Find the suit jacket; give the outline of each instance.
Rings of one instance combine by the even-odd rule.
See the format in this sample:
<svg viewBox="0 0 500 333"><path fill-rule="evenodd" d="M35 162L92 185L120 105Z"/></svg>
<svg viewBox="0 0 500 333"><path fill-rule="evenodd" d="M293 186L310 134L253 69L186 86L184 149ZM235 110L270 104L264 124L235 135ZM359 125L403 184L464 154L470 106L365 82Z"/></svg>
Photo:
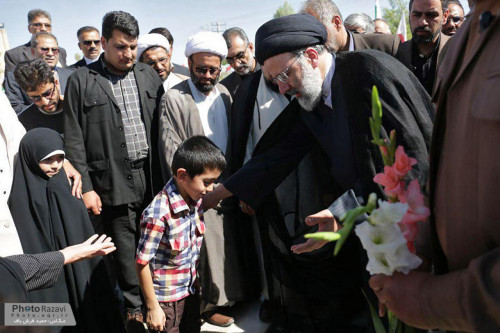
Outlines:
<svg viewBox="0 0 500 333"><path fill-rule="evenodd" d="M35 59L31 52L30 42L19 46L9 50L5 54L5 70L6 72L10 71L14 71L16 65L20 62ZM66 67L66 52L64 48L59 47L59 62L61 63L62 67Z"/></svg>
<svg viewBox="0 0 500 333"><path fill-rule="evenodd" d="M395 57L400 61L412 72L416 71L412 64L413 46L412 38L402 44L400 46ZM444 48L446 49L445 46L451 37L441 33L440 41L438 49L436 68L436 73L437 73L441 64L443 57L441 56Z"/></svg>
<svg viewBox="0 0 500 333"><path fill-rule="evenodd" d="M189 77L190 75L189 69L179 64L172 63L174 67L173 72L174 73L180 74L185 76Z"/></svg>
<svg viewBox="0 0 500 333"><path fill-rule="evenodd" d="M427 152L430 142L434 109L427 93L416 81L414 76L392 57L378 51L367 50L342 53L337 56L335 62L335 72L332 82L332 93L333 113L330 109L318 108L311 113L301 109L301 115L283 139L274 146L255 156L231 177L224 182L226 188L252 207L257 207L295 167L317 141L330 160L331 174L335 182L342 187L344 192L354 188L356 195L365 198L373 191L383 197L382 189L373 182L374 175L383 169L383 162L376 146L370 142L371 134L368 120L371 115L371 92L374 84L378 87L384 112L383 127L386 134L396 128L398 144L403 145L408 154L419 160L419 168L414 175L424 181L427 170Z"/></svg>
<svg viewBox="0 0 500 333"><path fill-rule="evenodd" d="M11 105L18 115L22 113L27 108L32 105L32 101L26 93L26 92L22 90L15 79L13 72L7 72L3 85L4 85L5 93L9 100ZM69 68L65 68L55 67L59 77L59 81L61 89L61 94L63 94L65 90L66 84L69 77L73 72L74 70Z"/></svg>
<svg viewBox="0 0 500 333"><path fill-rule="evenodd" d="M400 38L394 35L372 34L362 34L352 33L354 44L354 50L356 51L366 49L371 49L378 50L393 56L396 56L400 43Z"/></svg>
<svg viewBox="0 0 500 333"><path fill-rule="evenodd" d="M81 59L75 63L69 66L71 68L77 69L81 67L85 67L87 65L85 59L83 58Z"/></svg>
<svg viewBox="0 0 500 333"><path fill-rule="evenodd" d="M198 110L190 89L188 80L185 80L168 90L161 99L161 112L159 128L160 134L159 145L159 149L163 178L165 183L170 179L171 175L170 165L174 154L180 144L185 140L195 135L205 135ZM232 100L230 95L226 88L220 84L215 85L219 90L225 105L228 119L226 119L230 125L230 113ZM230 150L228 145L227 151Z"/></svg>
<svg viewBox="0 0 500 333"><path fill-rule="evenodd" d="M496 13L488 28L481 32L475 45L467 45L469 35L479 31L478 14L473 11L449 43L449 48L444 61L437 75L434 97L437 101L437 113L431 148L429 188L435 271L442 275L436 283L428 284L422 293L421 308L426 310L425 316L438 327L445 329L472 332L500 332L500 217L498 211L500 156L497 149L500 144L500 54L497 49L500 42L500 10ZM471 48L466 59L466 47Z"/></svg>
<svg viewBox="0 0 500 333"><path fill-rule="evenodd" d="M144 200L135 192L131 174L131 166L126 148L121 112L114 97L109 81L104 75L101 59L78 70L69 78L65 94L64 105L64 131L66 156L82 175L84 193L93 190L100 196L104 205L113 206ZM163 187L157 154L159 103L163 90L162 82L157 74L151 67L141 63L136 63L133 69L137 84L140 100L142 118L145 127L149 149L149 155L144 167L147 180L147 197L152 197Z"/></svg>

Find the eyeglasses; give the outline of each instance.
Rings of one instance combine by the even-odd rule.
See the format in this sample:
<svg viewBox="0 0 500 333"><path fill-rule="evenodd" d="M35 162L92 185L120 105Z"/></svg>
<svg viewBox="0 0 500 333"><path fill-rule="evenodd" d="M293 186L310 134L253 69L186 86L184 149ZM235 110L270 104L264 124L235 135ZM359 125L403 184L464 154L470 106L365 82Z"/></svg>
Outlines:
<svg viewBox="0 0 500 333"><path fill-rule="evenodd" d="M50 100L52 98L55 91L56 86L54 82L53 85L52 89L36 96L29 96L32 102L37 103L41 102L44 97L46 100Z"/></svg>
<svg viewBox="0 0 500 333"><path fill-rule="evenodd" d="M231 57L226 57L227 62L230 63L234 62L234 61L243 59L245 57L247 49L248 49L248 44L244 51L242 51L236 54L235 56Z"/></svg>
<svg viewBox="0 0 500 333"><path fill-rule="evenodd" d="M59 52L59 48L55 48L41 47L40 49L42 53L49 53L47 52L52 51L53 54L58 54Z"/></svg>
<svg viewBox="0 0 500 333"><path fill-rule="evenodd" d="M49 23L33 23L29 25L39 28L42 27L50 28L53 26Z"/></svg>
<svg viewBox="0 0 500 333"><path fill-rule="evenodd" d="M195 72L201 75L204 75L207 71L211 74L209 75L214 75L218 74L221 70L221 68L207 67L194 66L194 68Z"/></svg>
<svg viewBox="0 0 500 333"><path fill-rule="evenodd" d="M456 16L452 17L450 16L447 21L448 21L448 23L451 21L456 24L460 24L464 19L464 17Z"/></svg>
<svg viewBox="0 0 500 333"><path fill-rule="evenodd" d="M271 80L273 84L277 85L279 81L286 84L289 79L288 73L290 69L293 65L303 54L300 54L300 55L296 57L294 61L283 71Z"/></svg>
<svg viewBox="0 0 500 333"><path fill-rule="evenodd" d="M98 40L85 40L82 42L85 46L89 46L92 45L93 42L96 46L100 45L100 42L102 41Z"/></svg>
<svg viewBox="0 0 500 333"><path fill-rule="evenodd" d="M154 61L152 61L144 62L148 65L152 67L156 65L161 64L164 66L166 66L167 62L169 58L170 57L164 57Z"/></svg>

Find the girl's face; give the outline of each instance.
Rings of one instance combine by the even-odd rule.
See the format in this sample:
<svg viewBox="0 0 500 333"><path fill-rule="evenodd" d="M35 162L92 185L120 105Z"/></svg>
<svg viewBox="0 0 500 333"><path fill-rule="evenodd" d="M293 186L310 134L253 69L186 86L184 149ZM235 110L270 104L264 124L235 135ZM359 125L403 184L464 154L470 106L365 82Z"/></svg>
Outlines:
<svg viewBox="0 0 500 333"><path fill-rule="evenodd" d="M64 155L62 154L57 154L43 160L39 162L39 165L42 171L49 177L51 177L55 175L59 172L63 165L64 159Z"/></svg>

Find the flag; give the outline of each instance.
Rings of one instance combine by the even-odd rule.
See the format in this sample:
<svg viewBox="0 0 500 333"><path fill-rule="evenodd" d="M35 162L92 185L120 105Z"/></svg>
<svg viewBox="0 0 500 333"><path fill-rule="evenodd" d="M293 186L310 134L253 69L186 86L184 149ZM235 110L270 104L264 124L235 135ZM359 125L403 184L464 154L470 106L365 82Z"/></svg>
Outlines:
<svg viewBox="0 0 500 333"><path fill-rule="evenodd" d="M407 29L405 17L405 13L403 12L396 34L398 35L401 40L401 42L405 42L407 38Z"/></svg>
<svg viewBox="0 0 500 333"><path fill-rule="evenodd" d="M382 17L382 9L381 11L379 0L376 0L375 3L375 19L381 19Z"/></svg>

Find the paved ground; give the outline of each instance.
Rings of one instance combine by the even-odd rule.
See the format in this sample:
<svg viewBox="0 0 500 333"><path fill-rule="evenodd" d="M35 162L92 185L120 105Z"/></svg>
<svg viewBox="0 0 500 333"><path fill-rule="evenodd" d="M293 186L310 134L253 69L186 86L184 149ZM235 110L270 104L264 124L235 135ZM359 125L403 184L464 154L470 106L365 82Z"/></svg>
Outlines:
<svg viewBox="0 0 500 333"><path fill-rule="evenodd" d="M224 328L211 325L207 323L204 323L201 328L201 332L207 333L218 332L227 332L238 333L242 332L259 333L264 333L268 325L268 324L261 322L258 317L259 308L261 303L259 299L251 302L240 304L235 305L232 310L235 321L235 323L228 327Z"/></svg>

